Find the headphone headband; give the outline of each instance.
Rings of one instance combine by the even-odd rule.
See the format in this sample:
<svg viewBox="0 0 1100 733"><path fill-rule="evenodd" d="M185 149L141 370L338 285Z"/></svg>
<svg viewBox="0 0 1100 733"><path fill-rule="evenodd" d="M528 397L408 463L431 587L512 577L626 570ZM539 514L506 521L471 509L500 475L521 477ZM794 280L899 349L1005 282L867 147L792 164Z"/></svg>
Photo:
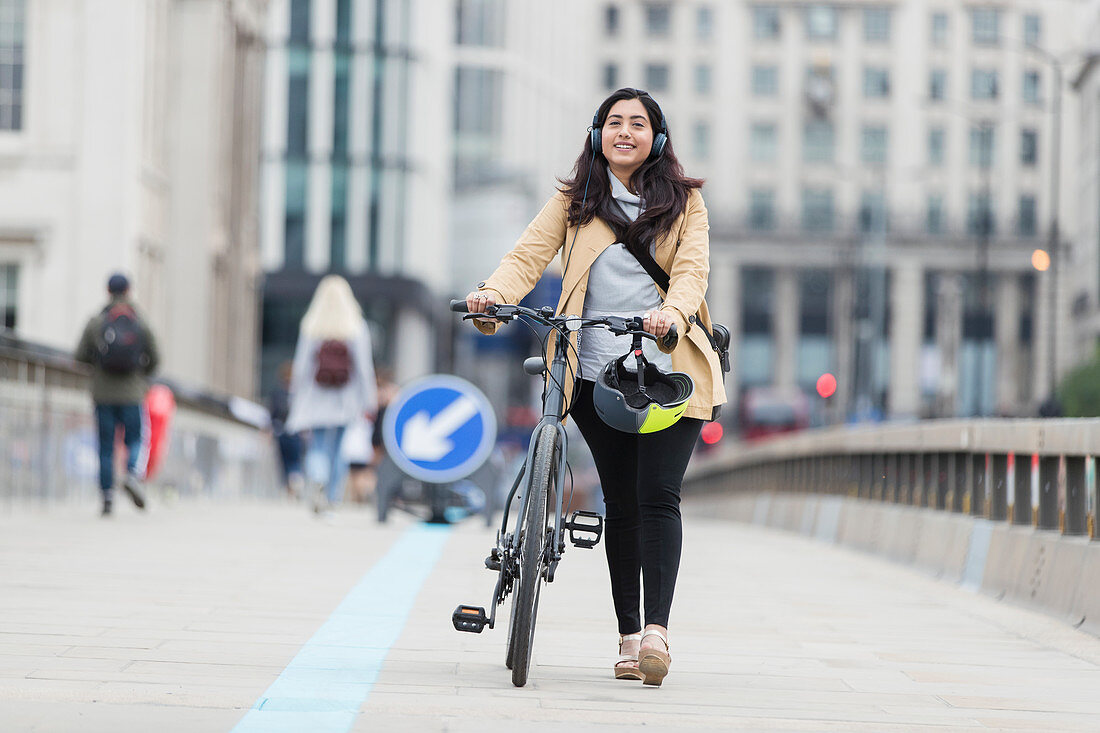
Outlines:
<svg viewBox="0 0 1100 733"><path fill-rule="evenodd" d="M650 154L648 159L654 159L660 157L667 143L668 136L665 117L659 103L646 91L635 88L630 88L636 98L649 98L657 109L658 117L658 131L654 138ZM593 115L590 136L593 153L602 150L602 134L599 122L599 107Z"/></svg>

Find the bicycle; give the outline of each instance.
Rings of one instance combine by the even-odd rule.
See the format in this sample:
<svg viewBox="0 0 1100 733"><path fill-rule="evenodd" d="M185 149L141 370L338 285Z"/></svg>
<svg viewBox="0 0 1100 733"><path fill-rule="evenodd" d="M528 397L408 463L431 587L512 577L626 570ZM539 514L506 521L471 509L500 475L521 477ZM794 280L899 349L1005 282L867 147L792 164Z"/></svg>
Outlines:
<svg viewBox="0 0 1100 733"><path fill-rule="evenodd" d="M563 424L565 399L564 386L568 365L569 334L584 328L603 327L617 335L632 335L632 348L639 354L644 337L656 341L659 337L644 331L641 317L629 318L614 316L595 319L576 316L555 316L552 307L535 309L505 304L490 306L484 314L469 314L464 299L450 303L451 310L468 314L463 318L488 317L507 323L518 317L549 327L555 344L554 357L548 368L545 354L524 360L524 371L533 376L546 375L542 417L534 429L525 459L504 503L504 511L496 542L485 562L485 567L498 573L488 616L482 606L458 605L451 618L457 631L480 633L486 628L495 629L497 608L515 591L510 616L505 665L511 670L513 685L523 687L528 679L538 605L543 583L551 583L565 550L564 528L573 546L590 549L598 545L603 533L603 517L596 512L576 511L565 521L563 505L567 460L567 436ZM509 512L515 499L519 504L515 523L509 532ZM675 326L664 338L666 345L676 345Z"/></svg>

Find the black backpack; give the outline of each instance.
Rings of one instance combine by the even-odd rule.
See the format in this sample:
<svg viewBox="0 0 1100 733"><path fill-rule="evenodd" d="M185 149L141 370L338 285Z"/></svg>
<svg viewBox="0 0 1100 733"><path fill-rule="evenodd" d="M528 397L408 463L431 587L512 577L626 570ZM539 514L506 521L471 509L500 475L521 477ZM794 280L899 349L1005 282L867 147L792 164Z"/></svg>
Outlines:
<svg viewBox="0 0 1100 733"><path fill-rule="evenodd" d="M119 303L105 310L98 338L98 364L106 372L123 375L135 373L143 364L147 345L144 329L132 307L124 303Z"/></svg>
<svg viewBox="0 0 1100 733"><path fill-rule="evenodd" d="M345 342L335 339L324 340L317 353L315 379L318 384L324 387L336 388L345 386L350 380L352 369L352 356Z"/></svg>

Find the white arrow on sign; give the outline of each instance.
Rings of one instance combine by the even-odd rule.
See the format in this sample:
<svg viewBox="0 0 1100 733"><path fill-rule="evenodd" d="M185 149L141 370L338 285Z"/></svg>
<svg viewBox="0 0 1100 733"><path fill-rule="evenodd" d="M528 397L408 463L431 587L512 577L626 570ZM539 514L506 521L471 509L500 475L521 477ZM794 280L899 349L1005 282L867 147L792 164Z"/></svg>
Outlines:
<svg viewBox="0 0 1100 733"><path fill-rule="evenodd" d="M431 462L439 460L453 450L453 443L448 437L479 412L477 402L466 396L461 396L432 418L427 411L421 411L406 421L401 440L401 450L410 460Z"/></svg>

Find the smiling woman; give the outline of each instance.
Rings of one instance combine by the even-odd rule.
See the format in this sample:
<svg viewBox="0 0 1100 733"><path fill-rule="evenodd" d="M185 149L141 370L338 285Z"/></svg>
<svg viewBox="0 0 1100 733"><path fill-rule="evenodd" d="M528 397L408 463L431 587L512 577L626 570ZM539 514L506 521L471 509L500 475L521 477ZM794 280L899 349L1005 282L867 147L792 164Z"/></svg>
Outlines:
<svg viewBox="0 0 1100 733"><path fill-rule="evenodd" d="M725 400L721 366L709 333L713 328L704 299L709 271L709 227L699 179L687 177L673 150L664 115L655 100L646 92L624 87L600 103L573 171L492 274L465 298L468 312L481 314L496 304L517 303L529 292L556 254L563 263L562 293L554 313L580 313L590 323L611 316L640 317L646 331L661 337L675 330L678 341L636 350L613 334L593 327L570 335L569 368L564 384L568 410L593 454L606 506L605 539L619 639L619 658L613 665L613 677L660 685L669 671L667 628L681 552L680 485L703 424ZM614 385L633 384L644 401L648 394L642 385L651 368L661 373L678 372L695 385L681 418L654 432L627 431L593 398L598 387L602 396ZM500 324L487 318L473 321L483 333L492 334ZM638 372L610 368L624 365L623 352L631 352L630 367L637 361Z"/></svg>

